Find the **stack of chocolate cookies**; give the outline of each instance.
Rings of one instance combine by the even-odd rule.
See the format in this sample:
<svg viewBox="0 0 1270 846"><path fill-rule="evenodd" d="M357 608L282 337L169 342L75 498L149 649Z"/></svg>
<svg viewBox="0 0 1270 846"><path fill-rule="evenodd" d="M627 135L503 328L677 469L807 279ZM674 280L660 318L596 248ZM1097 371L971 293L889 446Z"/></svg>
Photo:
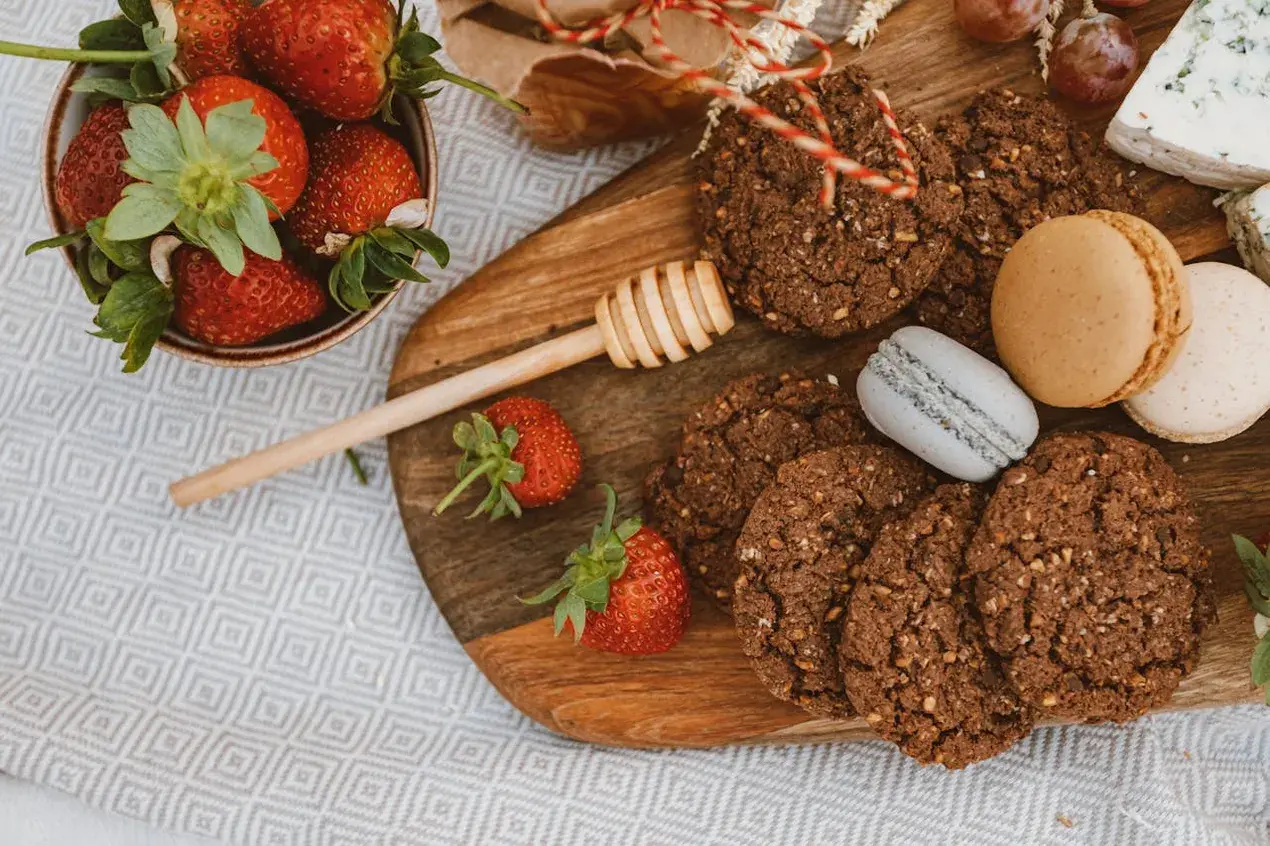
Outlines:
<svg viewBox="0 0 1270 846"><path fill-rule="evenodd" d="M1200 635L1215 613L1207 552L1201 544L1198 522L1175 473L1156 450L1129 437L1100 433L1053 434L1001 477L994 492L967 484L941 484L921 462L895 447L879 445L862 421L852 398L834 384L800 376L753 376L735 383L686 421L678 455L649 475L647 501L650 522L677 544L696 583L732 612L743 651L770 693L824 719L859 717L917 761L958 768L1000 753L1028 734L1037 720L1059 718L1086 722L1129 721L1166 701L1197 660Z"/></svg>

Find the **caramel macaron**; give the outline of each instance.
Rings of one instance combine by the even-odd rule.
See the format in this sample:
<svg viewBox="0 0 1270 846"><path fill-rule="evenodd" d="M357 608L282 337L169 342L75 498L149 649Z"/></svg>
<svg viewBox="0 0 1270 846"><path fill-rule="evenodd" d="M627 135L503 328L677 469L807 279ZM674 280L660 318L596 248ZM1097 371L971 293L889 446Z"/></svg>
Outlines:
<svg viewBox="0 0 1270 846"><path fill-rule="evenodd" d="M1166 237L1148 222L1124 213L1100 210L1049 220L1028 231L1006 255L993 292L991 320L998 355L1019 384L1036 400L1057 407L1100 407L1126 399L1150 388L1166 373L1181 350L1191 326L1192 309L1182 261Z"/></svg>

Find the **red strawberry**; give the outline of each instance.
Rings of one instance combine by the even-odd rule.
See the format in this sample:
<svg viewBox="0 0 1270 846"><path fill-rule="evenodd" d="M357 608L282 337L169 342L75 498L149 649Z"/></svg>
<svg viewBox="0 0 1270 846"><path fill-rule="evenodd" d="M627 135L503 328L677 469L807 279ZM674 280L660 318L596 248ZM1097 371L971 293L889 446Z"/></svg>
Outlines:
<svg viewBox="0 0 1270 846"><path fill-rule="evenodd" d="M395 47L396 11L389 0L270 0L250 13L241 34L243 48L259 72L287 96L336 120L366 120L379 109L388 86L387 65Z"/></svg>
<svg viewBox="0 0 1270 846"><path fill-rule="evenodd" d="M441 239L423 226L430 215L415 164L405 146L371 123L340 125L321 134L312 143L311 181L289 219L290 228L301 243L325 256L339 259L330 276L329 287L334 300L348 311L370 308L372 296L395 288L399 279L427 283L428 279L413 268L419 250L427 251L442 268L449 262L449 249ZM386 225L393 209L410 201L422 207L402 221L408 226Z"/></svg>
<svg viewBox="0 0 1270 846"><path fill-rule="evenodd" d="M489 494L470 516L488 512L494 520L511 513L519 518L522 508L534 508L558 503L570 493L580 477L582 466L581 452L576 439L559 413L546 402L532 398L512 397L491 405L484 414L474 414L472 423L460 423L454 429L454 439L465 452L458 466L460 484L435 507L434 514L440 514L469 486L481 477L487 478L491 487Z"/></svg>
<svg viewBox="0 0 1270 846"><path fill-rule="evenodd" d="M82 230L88 221L105 217L120 200L124 188L135 180L120 168L128 155L120 133L130 127L126 110L120 104L108 104L93 111L71 142L61 162L56 179L56 199L58 207L71 229Z"/></svg>
<svg viewBox="0 0 1270 846"><path fill-rule="evenodd" d="M423 197L421 182L414 161L401 143L373 124L361 123L341 126L325 131L311 142L311 180L289 218L290 228L300 242L314 251L322 250L328 233L358 236L383 225L391 211L399 204Z"/></svg>
<svg viewBox="0 0 1270 846"><path fill-rule="evenodd" d="M205 121L209 113L218 107L246 100L253 101L253 113L265 119L267 126L266 135L260 150L273 156L280 164L277 168L252 178L247 182L264 194L284 215L294 207L304 189L309 173L309 150L301 125L283 100L271 91L246 79L234 76L212 76L200 80L188 86L165 102L163 108L170 118L176 118L182 97L188 98L196 114ZM277 214L270 214L271 219L277 219Z"/></svg>
<svg viewBox="0 0 1270 846"><path fill-rule="evenodd" d="M434 39L418 31L417 13L413 11L408 20L400 20L399 11L389 0L268 0L250 13L241 30L242 47L255 67L272 85L294 100L333 119L345 121L365 120L383 108L389 115L393 90L417 97L431 94L426 87L443 79L468 87L521 112L525 109L481 85L448 72L432 56L441 46Z"/></svg>
<svg viewBox="0 0 1270 846"><path fill-rule="evenodd" d="M244 272L236 278L225 271L211 252L184 245L174 253L172 264L176 294L174 318L176 327L194 339L218 346L241 346L254 343L285 329L313 320L325 312L326 300L319 284L288 257L275 262L250 253Z"/></svg>
<svg viewBox="0 0 1270 846"><path fill-rule="evenodd" d="M247 76L250 68L240 46L239 34L241 26L252 6L250 0L173 0L173 9L178 25L176 41L178 46L180 67L191 80L218 75Z"/></svg>
<svg viewBox="0 0 1270 846"><path fill-rule="evenodd" d="M685 571L670 544L656 532L642 526L639 518L630 518L614 528L617 495L609 485L602 485L608 501L604 521L594 532L591 543L571 553L564 576L537 596L524 601L528 604L542 604L564 593L554 610L555 630L558 635L567 626L572 629L576 640L593 649L621 654L642 655L666 652L680 640L690 619L691 603Z"/></svg>

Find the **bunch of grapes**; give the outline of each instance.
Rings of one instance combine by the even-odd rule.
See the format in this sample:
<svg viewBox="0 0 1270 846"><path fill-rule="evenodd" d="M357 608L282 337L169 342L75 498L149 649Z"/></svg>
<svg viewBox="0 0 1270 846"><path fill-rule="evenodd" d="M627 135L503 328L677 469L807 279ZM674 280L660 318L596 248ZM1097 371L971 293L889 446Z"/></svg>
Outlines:
<svg viewBox="0 0 1270 846"><path fill-rule="evenodd" d="M1138 42L1130 26L1120 18L1107 13L1082 15L1066 25L1057 36L1050 58L1050 82L1058 92L1074 100L1087 103L1101 103L1119 99L1130 89L1139 64ZM1050 12L1050 0L953 0L955 16L964 30L973 38L998 43L1019 40L1034 32ZM1107 5L1126 8L1144 5L1149 0L1103 0Z"/></svg>

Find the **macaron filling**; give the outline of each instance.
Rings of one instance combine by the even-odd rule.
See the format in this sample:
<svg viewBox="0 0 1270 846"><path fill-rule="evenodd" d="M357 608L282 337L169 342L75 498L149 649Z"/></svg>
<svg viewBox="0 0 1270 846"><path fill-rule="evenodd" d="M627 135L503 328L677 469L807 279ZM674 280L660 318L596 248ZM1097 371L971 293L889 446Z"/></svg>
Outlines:
<svg viewBox="0 0 1270 846"><path fill-rule="evenodd" d="M877 353L870 357L867 366L885 385L929 419L937 421L984 461L998 468L1004 468L1021 459L1027 454L1029 444L1021 441L970 399L952 389L916 356L891 338L880 343Z"/></svg>
<svg viewBox="0 0 1270 846"><path fill-rule="evenodd" d="M1093 210L1085 215L1110 226L1123 236L1141 260L1153 287L1155 309L1153 338L1143 355L1143 361L1130 379L1110 397L1097 404L1103 406L1124 400L1148 389L1162 377L1181 350L1184 339L1191 327L1189 300L1172 249L1152 227L1129 215L1102 210Z"/></svg>

